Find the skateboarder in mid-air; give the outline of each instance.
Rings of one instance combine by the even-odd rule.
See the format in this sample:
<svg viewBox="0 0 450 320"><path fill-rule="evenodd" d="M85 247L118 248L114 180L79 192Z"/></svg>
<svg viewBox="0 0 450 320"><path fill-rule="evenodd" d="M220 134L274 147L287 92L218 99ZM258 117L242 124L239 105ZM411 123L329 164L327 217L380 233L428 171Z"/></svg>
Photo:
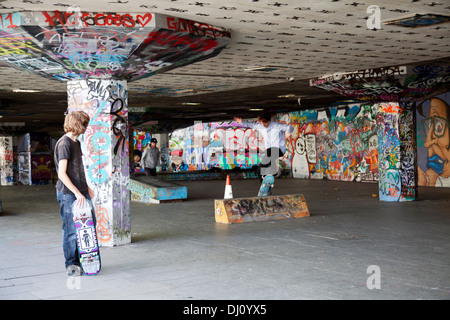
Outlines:
<svg viewBox="0 0 450 320"><path fill-rule="evenodd" d="M270 113L264 111L258 118L258 122L250 122L238 117L234 117L235 122L241 123L246 127L258 130L263 136L265 142L266 150L262 157L260 165L258 168L258 173L261 183L265 175L276 175L278 171L278 165L277 163L278 159L284 155L286 151L286 141L290 141L292 138L291 134L294 130L293 126L272 121Z"/></svg>
<svg viewBox="0 0 450 320"><path fill-rule="evenodd" d="M74 276L81 275L81 271L77 248L77 239L75 225L73 218L72 206L76 200L76 205L81 206L87 205L87 201L94 197L93 191L89 188L87 184L82 160L82 156L80 143L77 139L80 135L85 133L87 127L90 119L88 114L82 111L74 111L65 116L64 128L65 134L58 141L55 146L54 157L58 178L56 186L57 192L57 199L60 205L60 213L63 223L62 227L63 233L63 249L65 260L65 266L69 276ZM92 211L92 216L95 224L95 213Z"/></svg>

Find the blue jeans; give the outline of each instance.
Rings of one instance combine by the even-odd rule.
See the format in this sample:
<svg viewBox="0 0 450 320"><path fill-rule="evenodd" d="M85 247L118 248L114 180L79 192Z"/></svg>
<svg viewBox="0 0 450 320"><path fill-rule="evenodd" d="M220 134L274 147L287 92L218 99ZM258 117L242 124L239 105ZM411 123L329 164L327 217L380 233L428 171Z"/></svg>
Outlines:
<svg viewBox="0 0 450 320"><path fill-rule="evenodd" d="M62 221L63 245L63 249L65 260L65 266L66 268L71 265L80 265L79 261L76 235L75 224L73 220L72 206L76 198L74 194L64 194L57 191L57 199L60 205L60 213ZM94 222L94 225L96 225L95 213L92 209L92 214ZM91 200L89 194L84 194L87 200Z"/></svg>

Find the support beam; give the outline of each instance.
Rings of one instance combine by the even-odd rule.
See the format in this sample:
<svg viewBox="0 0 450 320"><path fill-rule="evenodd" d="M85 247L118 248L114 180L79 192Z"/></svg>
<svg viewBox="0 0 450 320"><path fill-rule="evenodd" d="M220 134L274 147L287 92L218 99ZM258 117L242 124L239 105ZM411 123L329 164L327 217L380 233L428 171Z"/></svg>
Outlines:
<svg viewBox="0 0 450 320"><path fill-rule="evenodd" d="M94 203L97 221L97 232L100 245L105 246L113 246L131 243L130 206L130 194L126 186L129 179L129 154L127 121L128 123L127 90L127 82L120 80L80 80L78 81L69 81L67 86L68 94L68 113L76 110L87 112L90 117L90 123L85 133L80 139L82 146L83 158L88 184L95 193Z"/></svg>

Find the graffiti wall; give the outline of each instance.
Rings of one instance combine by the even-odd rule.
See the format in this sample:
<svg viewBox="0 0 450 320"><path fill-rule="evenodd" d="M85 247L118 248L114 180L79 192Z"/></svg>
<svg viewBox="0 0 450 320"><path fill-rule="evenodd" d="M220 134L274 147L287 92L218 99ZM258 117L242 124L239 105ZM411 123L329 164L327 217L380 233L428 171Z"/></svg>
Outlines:
<svg viewBox="0 0 450 320"><path fill-rule="evenodd" d="M244 127L234 121L227 122L203 123L197 123L189 128L177 130L169 135L168 170L176 172L182 171L205 170L209 170L215 168L226 169L243 168L247 169L259 164L260 160L259 153L264 152L265 148L263 138L257 131Z"/></svg>
<svg viewBox="0 0 450 320"><path fill-rule="evenodd" d="M355 104L351 105L334 106L324 109L299 111L287 114L277 114L278 121L288 123L294 126L293 139L287 146L288 151L282 159L281 166L285 169L291 169L293 178L314 179L322 179L352 181L378 181L378 158L376 120L376 111L373 105L366 105Z"/></svg>
<svg viewBox="0 0 450 320"><path fill-rule="evenodd" d="M450 123L450 91L427 99L418 103L416 110L417 122L417 151L418 173L418 186L450 187L450 131L449 127Z"/></svg>
<svg viewBox="0 0 450 320"><path fill-rule="evenodd" d="M92 80L68 81L68 112L79 110L84 111L90 115L90 122L85 134L81 136L83 155L83 160L88 183L96 195L94 203L97 220L97 228L98 238L101 244L111 246L130 242L131 237L130 230L130 212L129 205L130 199L129 192L126 187L129 177L129 154L127 121L128 117L127 98L127 88L126 81Z"/></svg>
<svg viewBox="0 0 450 320"><path fill-rule="evenodd" d="M293 178L342 180L349 181L378 181L378 142L376 126L376 108L373 104L365 105L356 104L352 105L336 106L318 110L308 110L276 115L276 120L294 125L293 140L287 144L287 151L284 157L280 159L280 165L282 169L292 172ZM170 162L169 169L173 171L208 170L212 168L231 169L238 168L251 168L258 165L265 148L264 140L257 130L246 128L234 121L218 123L198 123L188 128L175 131L169 135Z"/></svg>
<svg viewBox="0 0 450 320"><path fill-rule="evenodd" d="M383 192L382 197L395 201L411 200L417 197L416 182L420 186L437 186L450 187L450 134L449 130L450 100L450 92L416 103L416 115L412 104L387 103L375 104L355 104L332 106L322 109L312 109L276 115L276 120L294 125L293 140L287 144L287 152L280 162L280 166L291 173L294 178L373 182L381 181L380 188ZM245 128L240 124L231 121L218 123L198 123L193 126L169 134L168 171L185 171L208 170L216 167L221 169L248 168L259 164L261 153L265 151L264 141L257 131ZM418 177L414 176L417 165ZM417 139L413 136L416 129ZM385 137L379 142L379 136Z"/></svg>
<svg viewBox="0 0 450 320"><path fill-rule="evenodd" d="M13 141L12 137L8 136L0 136L0 185L13 185L14 181L13 164L14 163L13 156Z"/></svg>
<svg viewBox="0 0 450 320"><path fill-rule="evenodd" d="M149 146L152 135L148 132L143 131L139 130L133 130L133 141L134 149L143 152L146 147Z"/></svg>

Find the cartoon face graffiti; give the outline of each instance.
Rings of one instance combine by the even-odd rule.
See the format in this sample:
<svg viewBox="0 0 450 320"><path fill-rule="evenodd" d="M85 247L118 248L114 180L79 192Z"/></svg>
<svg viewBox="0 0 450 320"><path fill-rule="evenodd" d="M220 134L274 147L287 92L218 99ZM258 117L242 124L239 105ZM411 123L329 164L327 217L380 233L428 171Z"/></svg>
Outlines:
<svg viewBox="0 0 450 320"><path fill-rule="evenodd" d="M305 138L303 134L300 134L296 141L295 146L295 152L299 154L300 155L304 155L306 150L305 142Z"/></svg>
<svg viewBox="0 0 450 320"><path fill-rule="evenodd" d="M309 168L306 153L306 143L304 134L299 134L299 135L295 143L295 150L292 161L292 173L294 178L301 178L308 179L310 176Z"/></svg>
<svg viewBox="0 0 450 320"><path fill-rule="evenodd" d="M427 185L434 186L438 180L441 180L450 177L450 166L449 162L450 158L450 143L449 120L449 105L444 101L437 98L432 98L430 104L430 110L429 117L424 120L424 125L426 132L426 138L424 145L428 150L428 155L425 175L428 182Z"/></svg>

